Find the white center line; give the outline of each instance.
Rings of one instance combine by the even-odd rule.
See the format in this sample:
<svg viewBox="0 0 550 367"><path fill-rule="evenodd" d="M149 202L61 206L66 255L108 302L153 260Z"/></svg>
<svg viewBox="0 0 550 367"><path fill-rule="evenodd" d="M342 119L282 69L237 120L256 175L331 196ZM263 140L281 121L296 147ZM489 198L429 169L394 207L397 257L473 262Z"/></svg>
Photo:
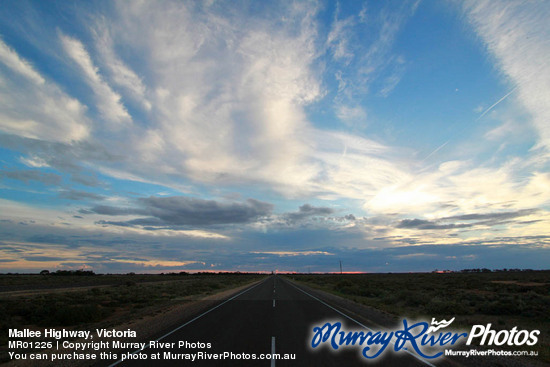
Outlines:
<svg viewBox="0 0 550 367"><path fill-rule="evenodd" d="M272 359L271 360L271 367L275 367L275 361L274 357L275 351L275 338L273 335L272 339L271 348L271 355Z"/></svg>
<svg viewBox="0 0 550 367"><path fill-rule="evenodd" d="M273 299L273 307L275 307L275 299Z"/></svg>

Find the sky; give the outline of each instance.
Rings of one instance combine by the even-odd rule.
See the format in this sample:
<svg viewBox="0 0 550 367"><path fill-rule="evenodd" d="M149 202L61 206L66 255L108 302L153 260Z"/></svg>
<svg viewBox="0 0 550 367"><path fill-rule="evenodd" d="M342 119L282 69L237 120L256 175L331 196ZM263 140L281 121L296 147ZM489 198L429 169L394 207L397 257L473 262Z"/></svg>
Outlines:
<svg viewBox="0 0 550 367"><path fill-rule="evenodd" d="M101 273L207 271L273 271L330 272L347 271L380 272L518 268L548 269L550 261L550 3L539 1L197 1L6 1L0 13L0 272L38 272L42 270L85 269Z"/></svg>

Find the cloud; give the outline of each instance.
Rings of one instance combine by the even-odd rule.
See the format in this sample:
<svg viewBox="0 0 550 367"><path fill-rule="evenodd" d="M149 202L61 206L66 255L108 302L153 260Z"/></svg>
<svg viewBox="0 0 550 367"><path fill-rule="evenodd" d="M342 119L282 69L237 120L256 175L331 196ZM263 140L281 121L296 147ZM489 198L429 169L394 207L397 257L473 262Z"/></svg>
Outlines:
<svg viewBox="0 0 550 367"><path fill-rule="evenodd" d="M205 263L200 261L179 261L163 260L141 259L129 259L113 258L112 261L116 263L125 263L138 265L138 266L147 268L151 267L168 268L172 268L174 267L179 268L194 264L200 264L205 265Z"/></svg>
<svg viewBox="0 0 550 367"><path fill-rule="evenodd" d="M62 189L59 194L59 197L63 199L79 201L80 200L103 200L106 198L102 195L96 194L94 193L77 190L71 189Z"/></svg>
<svg viewBox="0 0 550 367"><path fill-rule="evenodd" d="M166 229L182 230L190 226L199 227L215 226L227 229L232 228L236 224L247 225L249 230L294 230L300 227L309 228L344 227L356 220L355 215L333 216L334 209L327 207L318 207L307 204L300 206L297 212L274 214L272 204L252 199L241 202L222 202L185 197L151 197L136 199L133 207L119 207L107 205L97 205L87 209L80 209L78 213L90 215L125 216L125 220L97 220L96 224L104 226L116 226L128 228L138 228L150 231L156 231Z"/></svg>
<svg viewBox="0 0 550 367"><path fill-rule="evenodd" d="M517 157L508 157L501 165L494 165L494 161L484 165L478 165L471 161L452 161L444 162L435 167L428 167L420 171L405 171L401 177L397 177L385 187L379 186L380 188L371 199L367 201L364 207L380 214L405 213L409 215L423 216L429 213L429 218L440 218L467 213L478 213L500 211L520 210L539 207L549 202L550 191L545 188L544 182L550 182L550 176L533 168L532 164ZM412 161L413 166L417 162Z"/></svg>
<svg viewBox="0 0 550 367"><path fill-rule="evenodd" d="M550 29L547 20L550 15L550 9L546 4L535 2L525 2L503 1L496 4L489 1L469 1L463 3L465 11L471 23L486 45L488 50L496 60L498 68L506 75L517 90L517 97L521 104L526 107L533 117L533 124L537 130L539 135L538 147L546 149L547 154L550 147L550 126L548 122L550 118L550 93L547 86L550 85L550 71L544 61L550 53L550 46L547 41L550 36Z"/></svg>
<svg viewBox="0 0 550 367"><path fill-rule="evenodd" d="M290 192L288 186L297 187L316 174L307 161L308 146L306 132L309 127L303 107L322 96L321 84L313 68L317 56L314 46L316 32L314 19L317 9L309 4L277 4L269 7L281 17L257 20L254 24L247 23L249 9L243 8L241 12L227 11L224 5L202 10L203 4L166 3L138 3L122 5L109 18L109 26L101 19L93 24L99 56L82 50L82 42L64 37L67 51L91 74L95 70L91 60L96 58L123 71L119 73L112 71L110 83L122 86L121 93L135 99L128 91L132 87L155 107L141 117L148 123L136 126L130 131L122 130L110 146L113 152L135 157L122 167L117 167L118 174L149 181L155 178L168 186L184 177L200 182L215 183L237 183L248 182L267 183ZM130 70L128 54L141 56L131 64L148 67L144 77ZM104 172L113 172L112 167L102 167ZM282 28L278 19L286 19ZM122 81L117 76L125 75Z"/></svg>
<svg viewBox="0 0 550 367"><path fill-rule="evenodd" d="M465 214L447 217L436 220L406 219L399 221L396 227L399 228L414 228L423 230L430 229L442 230L451 229L470 228L476 226L492 226L504 224L509 220L532 215L540 211L537 209L525 209L512 212L485 213L483 214ZM447 222L451 222L453 221L465 221L471 223L444 223Z"/></svg>
<svg viewBox="0 0 550 367"><path fill-rule="evenodd" d="M45 210L8 203L2 216L25 226L29 238L38 225L65 236L39 236L33 239L68 245L83 244L60 231L67 223L85 233L85 240L103 249L133 243L145 244L143 251L158 252L144 259L163 259L161 252L201 246L224 239L235 239L232 245L244 254L256 250L276 234L283 233L269 250L299 252L301 244L319 240L320 246L305 250L337 253L330 245L365 247L486 244L503 246L505 241L536 241L533 236L547 231L550 181L545 158L534 151L529 159L496 153L480 164L473 147L454 151L454 159L431 165L417 159L423 152L406 148L408 141L384 142L378 135L394 134L381 129L384 116L367 110L371 98L388 97L404 75L408 61L394 50L395 41L418 4L410 2L363 9L358 16L336 16L327 30L322 5L302 2L280 2L254 6L230 3L168 2L118 2L99 13L93 12L69 24L42 13L44 34L29 42L27 33L18 33L17 48L0 43L0 145L27 167L55 169L72 182L109 191L120 200L70 188L58 190L59 197L71 200L105 200L99 205L81 203L80 217L73 205L57 200L64 210ZM536 62L548 53L538 31L544 28L538 16L529 24L532 5L491 6L483 2L465 5L467 15L505 74L516 89L506 102L521 101L537 121L540 147L544 142L547 71ZM64 181L46 171L4 171L2 178L53 185ZM278 212L272 204L258 200L220 199L232 191L263 193L273 202L288 208L288 198L303 205L295 212ZM369 131L347 133L327 128L336 116L356 129L369 115ZM446 142L429 155L430 160L454 148ZM506 124L485 134L485 139L499 140ZM147 195L167 190L170 194L134 199L142 188ZM525 49L528 60L520 60L514 47ZM220 263L223 246L212 246ZM200 258L186 252L181 261ZM525 37L516 41L515 27ZM107 238L103 243L92 235ZM501 11L502 20L492 13Z"/></svg>
<svg viewBox="0 0 550 367"><path fill-rule="evenodd" d="M388 97L391 93L397 86L401 80L405 72L402 64L405 62L400 58L398 58L399 61L397 62L395 67L391 74L383 80L382 86L379 92L380 95L384 97Z"/></svg>
<svg viewBox="0 0 550 367"><path fill-rule="evenodd" d="M155 218L142 218L138 219L125 221L110 221L100 220L94 223L96 226L100 226L104 232L112 234L130 236L145 236L169 238L192 238L205 239L228 240L232 238L228 236L216 232L197 229L185 229L179 226L174 226L168 225Z"/></svg>
<svg viewBox="0 0 550 367"><path fill-rule="evenodd" d="M311 136L317 145L317 150L311 159L318 169L316 176L307 183L302 184L302 190L316 193L319 197L333 199L343 197L366 201L381 190L412 178L408 168L410 160L407 156L411 153L399 147L392 147L364 137L333 131L317 131Z"/></svg>
<svg viewBox="0 0 550 367"><path fill-rule="evenodd" d="M360 106L355 106L353 107L345 105L339 105L337 108L337 117L347 125L350 126L360 126L365 124L367 118L367 114L365 110Z"/></svg>
<svg viewBox="0 0 550 367"><path fill-rule="evenodd" d="M111 32L109 22L104 16L97 20L93 34L95 39L96 46L101 57L101 62L109 70L112 81L116 84L122 87L129 96L141 104L142 108L148 111L152 108L151 102L146 98L147 91L142 79L122 60L115 50L115 45L111 36Z"/></svg>
<svg viewBox="0 0 550 367"><path fill-rule="evenodd" d="M329 252L323 251L254 251L250 253L257 254L261 254L274 255L283 257L288 256L313 256L318 255L329 256L333 256L334 254Z"/></svg>
<svg viewBox="0 0 550 367"><path fill-rule="evenodd" d="M166 223L180 225L204 225L238 223L246 223L258 218L258 217L268 215L273 210L273 205L253 199L247 199L245 203L222 203L212 200L206 200L183 197L148 197L139 200L153 216L158 218Z"/></svg>
<svg viewBox="0 0 550 367"><path fill-rule="evenodd" d="M88 175L79 173L75 173L71 175L71 180L86 186L93 187L97 187L105 185L100 181L98 179L95 175Z"/></svg>
<svg viewBox="0 0 550 367"><path fill-rule="evenodd" d="M442 220L475 220L494 221L498 221L510 219L531 215L537 213L540 209L525 209L512 212L489 213L481 214L476 213L474 214L466 214L442 218Z"/></svg>
<svg viewBox="0 0 550 367"><path fill-rule="evenodd" d="M471 227L475 224L437 224L431 221L416 219L408 220L410 219L404 219L397 224L397 228L405 228L428 229L447 229L464 228Z"/></svg>
<svg viewBox="0 0 550 367"><path fill-rule="evenodd" d="M305 219L309 217L318 216L326 216L331 214L335 211L333 209L326 207L316 207L309 204L305 204L300 206L298 212L290 213L286 213L285 217L292 222L297 222Z"/></svg>
<svg viewBox="0 0 550 367"><path fill-rule="evenodd" d="M94 92L94 99L101 116L88 112L94 119L92 136L80 143L67 146L49 146L29 141L23 142L29 158L40 156L44 163L63 171L78 172L82 166L90 167L109 177L165 185L185 192L189 190L183 180L209 184L246 184L263 185L288 197L320 195L327 198L349 197L365 200L381 188L393 184L406 174L406 154L395 153L394 148L366 138L317 129L308 121L306 107L320 100L325 94L320 73L318 43L320 38L317 20L318 7L311 4L276 4L272 10L281 17L257 20L254 24L245 23L248 9L238 13L215 7L206 11L199 5L166 2L159 4L135 3L114 8L115 13L93 18L90 27L96 48L58 31L63 50L78 67L79 75ZM118 125L119 130L105 133L103 120L124 120L128 112L121 102L144 97L155 107L140 115L144 124ZM342 119L362 119L366 113L360 104L341 104ZM128 55L140 55L131 61L134 68L148 66L147 75L143 77L131 69ZM116 93L111 85L121 86ZM275 19L285 19L283 26ZM105 65L101 70L95 65Z"/></svg>
<svg viewBox="0 0 550 367"><path fill-rule="evenodd" d="M540 210L526 211L522 212L496 213L490 213L478 220L474 219L467 220L447 219L409 219L393 222L394 229L384 232L389 236L378 238L384 241L389 241L393 246L408 245L414 245L419 246L427 244L431 245L470 244L493 246L504 246L511 243L521 245L546 246L545 241L539 237L545 231L550 215L546 212Z"/></svg>
<svg viewBox="0 0 550 367"><path fill-rule="evenodd" d="M35 156L31 157L20 157L20 161L24 164L30 167L34 168L49 167L49 165L43 158Z"/></svg>
<svg viewBox="0 0 550 367"><path fill-rule="evenodd" d="M13 134L27 138L66 142L79 141L89 136L89 120L85 117L86 107L77 100L67 95L56 85L48 81L27 61L22 58L11 48L0 39L0 60L7 68L0 67L0 130L6 133Z"/></svg>
<svg viewBox="0 0 550 367"><path fill-rule="evenodd" d="M80 68L86 81L95 94L97 101L97 106L103 117L109 121L117 124L130 122L131 118L121 100L121 96L112 90L112 88L104 81L83 44L78 40L60 33L60 40L65 51ZM112 129L117 129L117 126L106 125Z"/></svg>
<svg viewBox="0 0 550 367"><path fill-rule="evenodd" d="M91 247L67 248L66 246L54 244L44 244L32 242L9 242L3 244L6 251L0 251L0 256L6 257L4 261L12 262L11 267L25 267L32 270L48 268L53 269L60 268L64 269L71 268L84 268L97 270L116 269L120 271L124 269L124 264L133 264L135 268L145 270L152 267L157 268L164 268L183 267L194 264L205 264L199 261L160 258L156 258L146 254L139 256L133 252L124 252L119 249L104 247L101 251L101 255ZM23 257L11 253L22 251L27 255Z"/></svg>
<svg viewBox="0 0 550 367"><path fill-rule="evenodd" d="M333 81L338 85L333 99L336 116L348 126L365 129L367 112L366 107L369 95L373 90L376 95L387 97L399 83L405 72L406 61L404 57L394 52L393 47L397 36L408 19L415 13L418 2L401 2L397 6L390 4L372 9L363 6L358 15L353 8L351 15L344 17L339 14L346 12L347 3L337 3L334 17L327 36L326 46L331 62L327 64L327 69L334 77Z"/></svg>
<svg viewBox="0 0 550 367"><path fill-rule="evenodd" d="M249 271L276 269L287 271L339 271L339 260L343 262L344 271L369 271L373 272L404 271L430 271L436 269L460 269L478 267L509 268L512 263L519 268L545 268L548 261L549 236L504 236L487 240L462 240L456 243L450 242L448 235L443 245L422 243L426 236L420 236L417 243L409 244L405 241L392 243L390 239L374 241L365 239L361 232L352 232L325 230L269 233L238 232L238 242L217 237L193 236L173 231L171 235L131 228L93 226L85 230L81 228L29 224L23 233L13 234L13 224L0 222L0 234L12 233L12 240L3 240L0 249L0 257L11 265L3 267L4 271L16 271L66 268L68 263L91 266L96 272L150 271L146 264L167 261L193 261L204 262L206 267L215 262L217 269ZM23 256L36 257L40 256L63 259L44 262L23 260ZM188 264L195 269L203 269L202 264ZM127 260L136 261L134 265L116 260ZM385 242L385 245L375 246L375 242ZM50 218L58 215L50 213ZM310 244L303 248L304 243Z"/></svg>
<svg viewBox="0 0 550 367"><path fill-rule="evenodd" d="M142 215L147 214L147 211L141 209L131 208L127 208L117 207L105 205L97 205L89 209L81 209L79 212L82 214L89 214L93 213L103 215L115 216L120 215Z"/></svg>
<svg viewBox="0 0 550 367"><path fill-rule="evenodd" d="M62 176L52 173L43 172L30 170L19 170L17 171L0 171L0 177L2 177L22 181L28 183L31 181L35 181L43 183L47 185L59 185L62 181Z"/></svg>
<svg viewBox="0 0 550 367"><path fill-rule="evenodd" d="M0 134L0 144L5 148L20 152L23 156L19 158L19 161L30 167L37 168L50 167L61 172L68 172L78 182L79 177L90 178L92 181L95 174L94 169L103 165L116 164L120 164L127 159L123 156L109 152L105 146L97 141L91 142L83 141L67 143L65 142L31 139L19 136L6 134Z"/></svg>
<svg viewBox="0 0 550 367"><path fill-rule="evenodd" d="M141 198L136 200L136 208L123 208L104 205L100 205L79 211L83 214L92 213L111 216L124 215L137 215L149 217L120 222L103 222L103 224L114 224L124 226L177 226L186 225L203 226L229 224L249 223L261 217L269 215L274 205L253 199L249 199L242 203L229 203L178 196L170 197L157 197Z"/></svg>
<svg viewBox="0 0 550 367"><path fill-rule="evenodd" d="M14 71L20 74L37 85L41 85L45 84L45 80L34 68L29 62L19 57L19 55L5 44L1 39L0 41L0 61Z"/></svg>
<svg viewBox="0 0 550 367"><path fill-rule="evenodd" d="M336 60L343 60L345 64L349 64L355 55L353 51L349 47L354 44L350 42L349 35L353 31L352 29L355 24L355 20L353 16L351 16L345 19L338 19L339 8L339 4L337 4L337 8L335 14L335 18L331 26L330 32L327 37L327 46L331 52L331 56Z"/></svg>

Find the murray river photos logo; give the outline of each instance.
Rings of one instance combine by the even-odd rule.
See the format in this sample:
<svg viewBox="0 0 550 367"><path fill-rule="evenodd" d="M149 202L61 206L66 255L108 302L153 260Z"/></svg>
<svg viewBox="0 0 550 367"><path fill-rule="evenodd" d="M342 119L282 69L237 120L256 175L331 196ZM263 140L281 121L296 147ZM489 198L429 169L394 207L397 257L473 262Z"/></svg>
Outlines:
<svg viewBox="0 0 550 367"><path fill-rule="evenodd" d="M322 326L314 326L311 344L313 349L326 345L334 350L353 347L361 349L361 355L369 360L379 357L386 351L393 349L394 352L405 351L409 353L414 352L420 357L428 359L436 359L443 355L445 349L458 343L464 343L469 346L475 341L482 345L510 346L535 345L538 341L539 330L528 331L524 330L518 330L516 326L510 330L493 330L491 324L483 325L474 325L469 333L446 330L453 323L455 317L448 321L432 319L431 324L424 321L410 323L406 319L402 319L402 329L381 331L367 330L353 330L349 331L343 330L341 322L327 322Z"/></svg>

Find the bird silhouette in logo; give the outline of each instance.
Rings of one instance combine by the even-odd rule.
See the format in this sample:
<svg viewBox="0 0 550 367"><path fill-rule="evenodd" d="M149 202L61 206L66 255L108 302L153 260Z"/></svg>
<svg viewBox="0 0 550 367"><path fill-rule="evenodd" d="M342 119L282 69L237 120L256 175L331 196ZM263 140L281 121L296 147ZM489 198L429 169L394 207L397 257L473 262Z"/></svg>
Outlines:
<svg viewBox="0 0 550 367"><path fill-rule="evenodd" d="M447 327L455 320L454 316L450 321L442 320L439 322L437 322L435 318L432 318L432 325L428 328L427 333L431 333Z"/></svg>

